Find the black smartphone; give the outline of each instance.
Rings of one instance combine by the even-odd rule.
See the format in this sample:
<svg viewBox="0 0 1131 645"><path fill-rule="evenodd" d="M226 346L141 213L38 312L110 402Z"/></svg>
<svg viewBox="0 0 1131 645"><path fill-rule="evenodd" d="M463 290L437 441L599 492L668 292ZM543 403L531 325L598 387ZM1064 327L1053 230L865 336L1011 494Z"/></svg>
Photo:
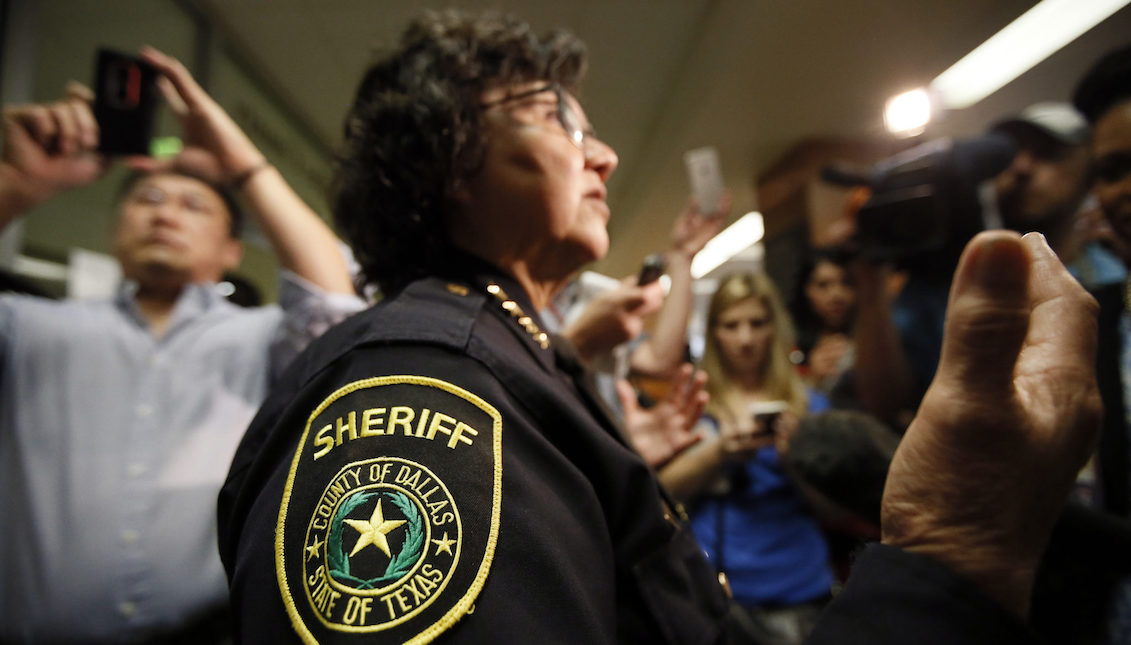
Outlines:
<svg viewBox="0 0 1131 645"><path fill-rule="evenodd" d="M638 277L638 285L643 286L655 281L662 275L666 267L662 254L651 254L645 258L644 262Z"/></svg>
<svg viewBox="0 0 1131 645"><path fill-rule="evenodd" d="M158 100L156 83L158 71L142 59L119 52L103 48L98 50L96 63L94 115L100 130L98 151L107 155L120 155L149 154Z"/></svg>

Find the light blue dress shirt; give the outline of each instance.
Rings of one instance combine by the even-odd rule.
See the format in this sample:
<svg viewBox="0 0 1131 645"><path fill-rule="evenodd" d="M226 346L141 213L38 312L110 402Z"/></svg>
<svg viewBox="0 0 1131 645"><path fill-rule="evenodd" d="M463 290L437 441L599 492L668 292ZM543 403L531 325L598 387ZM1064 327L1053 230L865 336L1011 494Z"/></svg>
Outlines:
<svg viewBox="0 0 1131 645"><path fill-rule="evenodd" d="M134 302L135 286L124 284L114 302L53 301L19 296L0 297L0 642L127 642L177 628L226 603L227 587L216 546L215 501L237 444L276 375L311 339L364 304L358 298L324 293L292 274L283 276L279 305L245 310L226 302L210 284L192 285L184 290L173 312L167 333L159 339L152 335Z"/></svg>

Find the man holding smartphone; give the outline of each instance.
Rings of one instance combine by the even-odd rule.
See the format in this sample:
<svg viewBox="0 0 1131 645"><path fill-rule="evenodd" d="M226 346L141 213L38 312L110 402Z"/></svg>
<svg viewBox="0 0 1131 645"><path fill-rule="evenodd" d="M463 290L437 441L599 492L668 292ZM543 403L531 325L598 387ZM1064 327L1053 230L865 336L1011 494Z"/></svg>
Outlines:
<svg viewBox="0 0 1131 645"><path fill-rule="evenodd" d="M221 642L228 634L226 583L216 552L215 499L232 454L255 410L280 371L312 337L364 305L356 296L336 237L179 62L149 48L141 56L159 72L158 89L183 126L184 151L171 161L129 156L124 162L138 172L121 190L113 246L125 278L114 300L106 302L55 302L15 296L0 297L0 489L0 642ZM5 107L0 162L0 228L62 191L95 181L109 163L98 155L99 131L86 89L76 85L56 104ZM278 306L242 310L225 301L214 288L223 273L239 264L238 207L233 192L267 237L284 269Z"/></svg>

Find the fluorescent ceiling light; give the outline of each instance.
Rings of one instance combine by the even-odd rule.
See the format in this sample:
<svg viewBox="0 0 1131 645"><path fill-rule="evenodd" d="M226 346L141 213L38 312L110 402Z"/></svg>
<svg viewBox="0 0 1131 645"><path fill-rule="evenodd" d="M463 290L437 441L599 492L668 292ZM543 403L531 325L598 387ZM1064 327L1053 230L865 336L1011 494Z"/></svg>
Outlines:
<svg viewBox="0 0 1131 645"><path fill-rule="evenodd" d="M760 241L764 235L764 224L762 215L757 212L750 212L745 215L709 241L695 257L692 263L691 271L692 277L698 280L741 251Z"/></svg>
<svg viewBox="0 0 1131 645"><path fill-rule="evenodd" d="M1055 52L1119 10L1131 0L1043 0L932 80L930 87L937 93L946 109L960 109L971 106L999 89Z"/></svg>

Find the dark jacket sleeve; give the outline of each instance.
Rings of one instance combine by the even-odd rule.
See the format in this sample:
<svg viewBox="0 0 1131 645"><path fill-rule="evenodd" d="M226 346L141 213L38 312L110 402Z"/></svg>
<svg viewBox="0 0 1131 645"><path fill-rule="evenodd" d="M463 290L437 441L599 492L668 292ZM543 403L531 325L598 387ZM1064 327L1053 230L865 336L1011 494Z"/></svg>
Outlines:
<svg viewBox="0 0 1131 645"><path fill-rule="evenodd" d="M612 642L616 631L613 549L600 503L582 473L564 460L507 398L496 381L473 360L431 347L384 347L377 351L358 350L296 397L295 413L281 415L278 428L301 425L335 391L370 378L402 374L447 385L478 397L500 415L499 436L448 392L400 381L351 393L331 403L332 424L354 412L359 426L367 409L392 409L397 403L421 416L421 409L450 415L442 429L464 422L475 428L474 443L449 445L450 436L438 431L433 439L383 435L346 440L316 461L300 451L297 470L290 467L291 456L280 460L251 507L231 563L233 600L241 642L294 642L292 634L306 632L320 642L402 642L432 630L441 642L520 642L533 633L543 642ZM383 520L402 523L386 534L386 554L359 540L360 529L373 525L374 502L381 499ZM371 584L357 579L377 578L391 557L405 559L404 572ZM329 502L327 529L319 531L319 511ZM318 572L347 570L352 562L352 578ZM504 450L489 450L492 439L506 445ZM346 612L347 602L369 613ZM276 552L276 538L281 539L282 560ZM341 481L338 472L358 472ZM345 494L332 492L340 480ZM344 512L356 499L357 511ZM315 415L314 431L324 422ZM495 480L503 486L493 495ZM311 544L320 547L304 555ZM320 436L334 438L334 430Z"/></svg>
<svg viewBox="0 0 1131 645"><path fill-rule="evenodd" d="M934 561L890 546L872 545L860 556L844 589L826 609L807 643L811 645L903 645L911 643L918 645L1017 645L1038 643L1035 636L1013 615L984 595L970 583Z"/></svg>
<svg viewBox="0 0 1131 645"><path fill-rule="evenodd" d="M1097 342L1097 379L1104 408L1104 417L1098 453L1101 495L1104 510L1125 519L1131 510L1128 457L1128 444L1125 407L1121 369L1122 345L1120 321L1124 308L1123 283L1109 286L1093 293L1100 305Z"/></svg>

